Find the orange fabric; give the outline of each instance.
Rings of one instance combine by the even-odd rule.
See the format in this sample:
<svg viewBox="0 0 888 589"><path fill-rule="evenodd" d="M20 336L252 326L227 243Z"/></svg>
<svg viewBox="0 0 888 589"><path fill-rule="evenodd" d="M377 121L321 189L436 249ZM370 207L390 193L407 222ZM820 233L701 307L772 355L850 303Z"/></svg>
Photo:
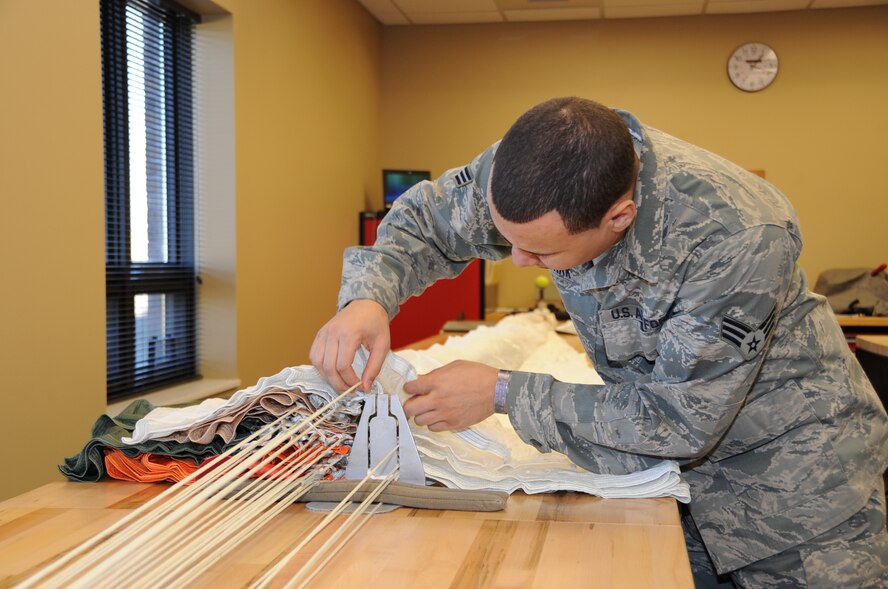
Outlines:
<svg viewBox="0 0 888 589"><path fill-rule="evenodd" d="M109 476L116 479L140 482L178 482L197 470L198 465L195 460L187 458L176 458L162 455L147 453L131 458L116 448L106 447L104 460L106 469Z"/></svg>
<svg viewBox="0 0 888 589"><path fill-rule="evenodd" d="M178 482L198 469L198 465L195 460L186 458L176 458L156 454L146 453L130 458L116 448L106 447L104 460L107 474L114 479L142 482ZM272 479L281 478L286 469L281 463L286 462L291 464L295 461L306 463L312 462L325 449L319 446L286 451L273 460L250 473L251 478L263 478ZM329 449L337 455L347 454L351 449L346 446L335 446ZM229 457L209 457L204 462L222 463Z"/></svg>

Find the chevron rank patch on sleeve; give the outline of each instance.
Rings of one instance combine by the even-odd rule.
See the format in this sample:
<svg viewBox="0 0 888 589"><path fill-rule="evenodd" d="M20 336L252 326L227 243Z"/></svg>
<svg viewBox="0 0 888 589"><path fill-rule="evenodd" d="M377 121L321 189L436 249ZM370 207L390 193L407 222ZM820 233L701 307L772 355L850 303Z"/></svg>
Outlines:
<svg viewBox="0 0 888 589"><path fill-rule="evenodd" d="M458 187L462 187L470 183L473 179L469 166L465 166L461 171L457 173L454 179Z"/></svg>
<svg viewBox="0 0 888 589"><path fill-rule="evenodd" d="M765 347L766 342L776 323L776 304L766 318L758 327L752 327L744 322L727 315L723 315L720 338L733 345L739 349L744 358L748 360L757 355L759 351Z"/></svg>

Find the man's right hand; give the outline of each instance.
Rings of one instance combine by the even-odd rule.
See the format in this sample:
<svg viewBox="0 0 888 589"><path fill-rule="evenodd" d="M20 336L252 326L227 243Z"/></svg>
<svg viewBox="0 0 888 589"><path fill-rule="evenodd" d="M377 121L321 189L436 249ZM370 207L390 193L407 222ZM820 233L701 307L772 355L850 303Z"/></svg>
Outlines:
<svg viewBox="0 0 888 589"><path fill-rule="evenodd" d="M311 362L334 387L341 391L346 389L360 381L362 390L368 392L374 380L380 371L390 347L390 335L388 314L382 305L370 299L358 299L351 302L321 328L317 334L311 348L310 355ZM352 367L356 352L362 344L371 354L360 380Z"/></svg>

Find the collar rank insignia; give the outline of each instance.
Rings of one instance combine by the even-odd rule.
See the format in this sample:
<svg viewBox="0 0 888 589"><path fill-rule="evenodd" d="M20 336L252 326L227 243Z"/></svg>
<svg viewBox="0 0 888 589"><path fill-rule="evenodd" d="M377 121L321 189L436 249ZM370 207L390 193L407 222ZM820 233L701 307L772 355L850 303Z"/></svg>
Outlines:
<svg viewBox="0 0 888 589"><path fill-rule="evenodd" d="M757 327L753 327L741 321L727 315L722 316L721 339L737 347L746 360L753 358L763 349L776 323L776 303L765 320Z"/></svg>
<svg viewBox="0 0 888 589"><path fill-rule="evenodd" d="M457 173L454 178L457 187L462 187L467 185L473 180L473 176L469 167L470 166L465 166L462 170Z"/></svg>

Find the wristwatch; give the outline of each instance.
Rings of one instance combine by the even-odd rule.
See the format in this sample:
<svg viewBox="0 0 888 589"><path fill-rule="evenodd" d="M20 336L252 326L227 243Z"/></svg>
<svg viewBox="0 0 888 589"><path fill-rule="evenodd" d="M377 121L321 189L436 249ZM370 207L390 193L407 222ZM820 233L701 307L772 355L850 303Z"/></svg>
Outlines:
<svg viewBox="0 0 888 589"><path fill-rule="evenodd" d="M495 413L505 414L508 413L507 406L507 397L510 379L511 377L511 371L507 370L499 370L495 385L494 398L494 409Z"/></svg>

